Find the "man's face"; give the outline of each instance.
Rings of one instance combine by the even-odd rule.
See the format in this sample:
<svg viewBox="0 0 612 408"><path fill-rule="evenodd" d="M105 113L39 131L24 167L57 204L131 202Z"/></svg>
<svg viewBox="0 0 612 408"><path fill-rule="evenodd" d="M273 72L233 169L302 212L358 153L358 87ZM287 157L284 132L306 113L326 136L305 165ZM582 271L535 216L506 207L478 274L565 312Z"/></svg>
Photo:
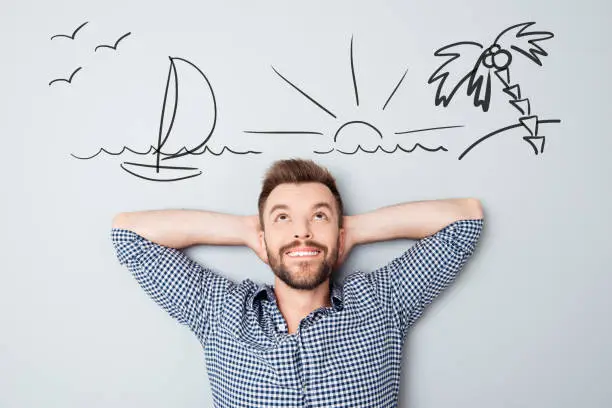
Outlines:
<svg viewBox="0 0 612 408"><path fill-rule="evenodd" d="M262 213L264 231L260 235L261 244L266 250L268 263L275 274L286 284L294 289L307 290L315 289L329 278L343 248L344 230L338 227L339 215L336 206L335 199L329 188L320 183L303 183L299 184L281 184L272 191L267 200Z"/></svg>

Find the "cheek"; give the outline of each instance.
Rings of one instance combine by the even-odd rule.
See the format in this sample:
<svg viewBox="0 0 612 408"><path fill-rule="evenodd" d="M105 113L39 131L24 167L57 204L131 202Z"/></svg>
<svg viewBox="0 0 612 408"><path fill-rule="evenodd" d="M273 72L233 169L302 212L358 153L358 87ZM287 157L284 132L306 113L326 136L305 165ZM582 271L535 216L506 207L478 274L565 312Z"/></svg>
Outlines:
<svg viewBox="0 0 612 408"><path fill-rule="evenodd" d="M322 228L315 232L315 240L320 242L331 248L338 247L339 234L338 230L334 228L326 227L327 228Z"/></svg>
<svg viewBox="0 0 612 408"><path fill-rule="evenodd" d="M265 243L269 251L277 252L280 247L287 244L286 240L283 240L283 234L279 233L279 231L269 231L266 235Z"/></svg>

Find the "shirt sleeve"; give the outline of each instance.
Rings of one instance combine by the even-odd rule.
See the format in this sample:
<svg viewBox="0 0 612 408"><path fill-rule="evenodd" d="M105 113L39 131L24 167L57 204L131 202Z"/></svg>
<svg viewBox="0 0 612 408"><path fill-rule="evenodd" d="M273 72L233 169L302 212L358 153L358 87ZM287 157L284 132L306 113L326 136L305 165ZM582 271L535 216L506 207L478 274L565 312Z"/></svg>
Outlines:
<svg viewBox="0 0 612 408"><path fill-rule="evenodd" d="M187 257L182 251L156 244L133 232L128 230L113 228L111 232L111 237L119 262L127 267L143 290L161 307L180 323L189 327L204 344L229 291L235 286L233 282L200 265Z"/></svg>
<svg viewBox="0 0 612 408"><path fill-rule="evenodd" d="M433 235L420 240L401 255L386 265L372 272L370 276L381 300L385 305L397 317L400 330L404 334L420 317L429 304L447 287L452 283L474 250L483 226L483 219L477 220L463 220L457 221L447 226Z"/></svg>

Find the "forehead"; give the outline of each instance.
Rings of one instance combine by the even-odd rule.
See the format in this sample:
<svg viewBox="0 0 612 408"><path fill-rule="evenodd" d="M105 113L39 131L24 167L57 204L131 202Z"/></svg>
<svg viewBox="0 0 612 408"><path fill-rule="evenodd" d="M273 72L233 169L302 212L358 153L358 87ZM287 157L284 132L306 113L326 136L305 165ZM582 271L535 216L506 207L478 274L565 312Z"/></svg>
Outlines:
<svg viewBox="0 0 612 408"><path fill-rule="evenodd" d="M274 188L267 199L264 211L267 211L276 205L286 205L291 208L309 208L316 204L323 202L328 204L335 209L335 199L328 187L321 183L311 182L298 184L288 183L281 184Z"/></svg>

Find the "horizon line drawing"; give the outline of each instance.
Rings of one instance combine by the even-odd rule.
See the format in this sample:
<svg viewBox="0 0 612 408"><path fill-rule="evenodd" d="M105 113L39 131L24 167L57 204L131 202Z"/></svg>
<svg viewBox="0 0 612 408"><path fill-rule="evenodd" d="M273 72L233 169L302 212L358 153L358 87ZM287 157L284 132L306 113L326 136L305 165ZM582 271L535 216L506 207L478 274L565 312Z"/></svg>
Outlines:
<svg viewBox="0 0 612 408"><path fill-rule="evenodd" d="M118 45L122 40L132 34L129 32L120 37L115 41L114 45L104 45L106 44L99 45L95 47L94 52L98 52L96 51L100 48L108 48L116 51Z"/></svg>
<svg viewBox="0 0 612 408"><path fill-rule="evenodd" d="M478 145L493 136L521 127L527 130L527 135L521 138L532 147L536 156L544 152L545 138L539 132L540 124L560 123L560 119L539 119L538 115L533 114L530 100L522 94L520 84L511 82L510 67L516 56L522 56L542 67L542 58L549 55L538 43L553 38L554 34L548 31L526 31L536 22L528 22L513 25L501 31L492 43L486 47L482 44L472 41L462 41L443 46L434 52L434 56L447 58L428 79L428 85L437 82L435 105L447 107L460 89L465 85L467 97L472 97L473 106L488 113L491 101L492 72L501 83L503 92L511 97L509 104L520 112L517 123L495 130L480 138L461 153L458 159L460 160Z"/></svg>
<svg viewBox="0 0 612 408"><path fill-rule="evenodd" d="M82 68L83 67L78 67L72 72L68 79L62 78L58 78L51 81L50 81L48 85L50 86L54 83L59 82L66 82L70 84L72 83L72 80L77 72L79 72Z"/></svg>
<svg viewBox="0 0 612 408"><path fill-rule="evenodd" d="M54 35L49 39L52 40L55 38L67 38L73 40L74 40L76 35L83 27L89 23L88 21L87 21L83 23L76 28L71 35L62 34L58 34Z"/></svg>
<svg viewBox="0 0 612 408"><path fill-rule="evenodd" d="M335 151L344 154L356 154L357 152L370 153L375 153L379 151L387 153L392 153L399 151L410 153L419 148L429 152L448 151L445 147L441 146L434 148L428 148L417 142L412 148L408 149L401 147L398 143L392 150L388 150L380 145L370 148L363 146L363 143L358 143L352 152L345 149L340 149L333 147L327 151L322 151L314 150L313 152L317 154L329 154ZM384 139L382 133L377 127L370 123L360 120L349 120L340 125L334 134L333 139L335 145L338 141L341 131L346 128L357 125L371 133L376 140L380 139ZM287 84L310 102L328 115L335 119L339 119L337 115L279 72L273 65L272 70ZM354 54L354 36L351 36L349 53L350 61L351 79L356 106L360 108L360 99ZM245 130L244 133L259 134L295 134L324 135L322 131L292 130ZM462 127L465 125L452 125L448 126L431 127L394 132L395 135L399 135L440 130ZM403 74L380 109L384 111L402 84L408 72L407 67Z"/></svg>
<svg viewBox="0 0 612 408"><path fill-rule="evenodd" d="M161 161L176 159L188 155L201 155L207 152L215 156L220 156L226 151L237 155L260 154L261 152L248 150L243 152L235 151L225 146L218 152L211 150L207 145L216 127L217 121L217 103L213 88L207 77L198 66L186 59L178 57L168 57L170 61L165 87L156 146L150 145L147 151L142 152L124 145L119 152L113 152L108 149L100 148L97 153L89 156L76 155L71 153L72 157L81 160L93 159L102 153L115 156L123 154L127 151L139 155L154 155L154 162L144 162L125 161L119 166L128 173L139 178L151 181L168 182L183 180L199 176L203 173L199 168L195 167L167 165L163 165ZM196 137L196 145L192 147L186 147L187 140L178 143L184 146L171 151L163 150L168 148L167 144L170 139L178 139L179 135L172 135L177 113L179 109L179 76L176 63L183 66L198 78L205 84L206 94L203 98L210 97L212 122L208 131L203 137Z"/></svg>

